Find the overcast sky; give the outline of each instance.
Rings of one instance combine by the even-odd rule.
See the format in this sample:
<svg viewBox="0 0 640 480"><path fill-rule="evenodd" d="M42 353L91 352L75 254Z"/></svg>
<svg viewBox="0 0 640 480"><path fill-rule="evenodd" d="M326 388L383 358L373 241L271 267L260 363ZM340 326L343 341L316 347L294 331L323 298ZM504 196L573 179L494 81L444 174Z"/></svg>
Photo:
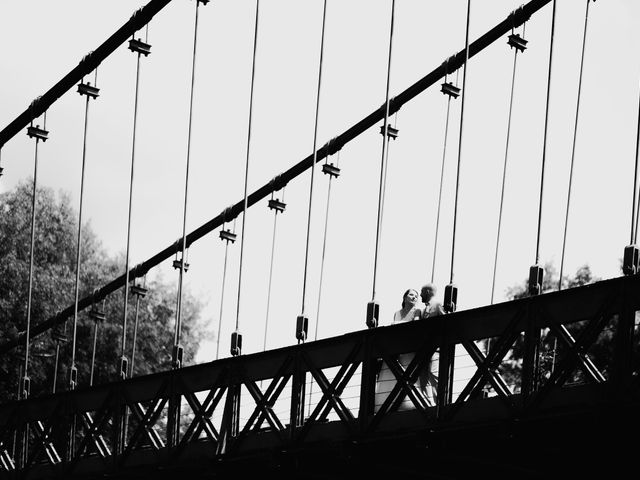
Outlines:
<svg viewBox="0 0 640 480"><path fill-rule="evenodd" d="M587 262L600 278L617 277L623 250L629 240L638 104L640 4L630 0L591 3L565 265L568 275ZM147 32L152 54L142 58L131 241L132 266L172 244L182 233L182 223L195 1L175 0L153 19ZM200 7L187 223L190 232L243 198L255 1L214 0ZM262 0L260 10L248 192L256 190L312 152L322 12L322 0ZM390 320L407 288L417 288L430 279L447 103L437 84L403 107L392 120L400 134L390 145L376 293L383 319ZM506 36L472 59L468 69L460 175L454 281L459 289L459 310L485 305L490 298L513 58ZM125 22L144 1L33 0L29 2L1 1L0 128L5 127ZM322 338L365 328L365 304L371 300L382 138L376 125L341 150L339 161L343 173L332 185L319 332ZM535 260L552 3L526 23L528 50L519 55L495 300L505 301L505 289L524 280ZM384 104L391 0L328 0L326 34L318 130L318 147ZM98 68L99 97L90 107L84 216L113 255L125 250L136 58L124 44ZM540 243L540 262L560 262L586 0L558 0ZM390 91L396 95L464 47L466 1L397 0ZM286 211L278 219L267 345L274 348L294 343L295 319L301 309L310 170L285 188ZM78 205L85 100L73 88L49 109L46 120L50 138L40 149L39 183L69 192ZM251 208L246 219L240 328L244 336L244 354L262 350L273 220L265 200ZM209 333L218 331L224 249L217 230L191 246L186 284L205 304L204 317ZM440 300L450 277L453 216L461 101L452 101L435 277ZM315 177L306 308L314 337L328 179L317 169ZM2 148L0 192L33 174L33 141L21 132ZM235 327L240 241L230 246L224 305L221 352L228 356L229 336ZM471 42L508 16L522 1L472 0ZM170 260L151 273L178 282ZM206 341L198 358L209 361L215 357L215 341Z"/></svg>

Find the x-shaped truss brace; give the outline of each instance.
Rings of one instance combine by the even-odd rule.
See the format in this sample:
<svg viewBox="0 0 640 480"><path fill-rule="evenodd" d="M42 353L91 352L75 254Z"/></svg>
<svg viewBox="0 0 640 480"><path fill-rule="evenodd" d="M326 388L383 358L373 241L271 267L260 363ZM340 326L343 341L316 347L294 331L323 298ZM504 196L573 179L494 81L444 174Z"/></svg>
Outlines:
<svg viewBox="0 0 640 480"><path fill-rule="evenodd" d="M138 421L137 427L126 446L122 456L121 463L134 450L144 433L152 448L158 450L164 447L164 443L157 432L154 427L169 399L167 383L164 383L154 397L151 404L145 409L142 403L133 401L126 397L126 392L123 392L127 406Z"/></svg>
<svg viewBox="0 0 640 480"><path fill-rule="evenodd" d="M8 445L10 441L8 438L11 432L15 432L15 427L6 426L0 433L0 466L6 471L10 471L15 470L15 463L12 456L8 450Z"/></svg>
<svg viewBox="0 0 640 480"><path fill-rule="evenodd" d="M0 466L2 466L2 470L9 471L15 470L15 465L5 446L4 442L0 442Z"/></svg>
<svg viewBox="0 0 640 480"><path fill-rule="evenodd" d="M545 312L545 317L550 320L550 328L557 334L559 339L569 348L568 354L556 367L546 383L526 409L530 410L536 408L550 392L554 388L562 385L574 370L576 365L580 366L590 379L596 383L600 383L606 380L602 374L593 363L587 353L588 347L594 343L597 337L613 314L610 310L611 298L609 298L589 321L588 325L584 328L576 340L572 336L565 326L557 323L555 319Z"/></svg>
<svg viewBox="0 0 640 480"><path fill-rule="evenodd" d="M110 410L108 406L113 395L109 393L106 397L101 407L97 412L96 416L92 417L89 412L83 412L80 416L86 430L83 439L77 449L68 470L70 472L81 458L83 453L88 447L90 442L92 442L101 458L105 460L111 455L110 451L100 432L106 425L110 416Z"/></svg>
<svg viewBox="0 0 640 480"><path fill-rule="evenodd" d="M50 438L52 428L52 424L45 425L42 421L37 421L32 423L33 427L33 431L37 440L37 448L32 451L25 467L28 468L37 460L38 456L43 449L46 453L49 462L53 465L59 464L62 461Z"/></svg>
<svg viewBox="0 0 640 480"><path fill-rule="evenodd" d="M351 351L347 357L343 362L339 370L330 383L323 371L317 368L306 353L303 354L303 359L313 377L316 381L322 392L322 397L305 423L297 437L297 440L304 438L313 424L324 421L332 409L336 412L338 416L350 432L354 431L355 418L349 409L343 403L341 396L349 381L361 363L355 361L357 355L362 345L358 344Z"/></svg>
<svg viewBox="0 0 640 480"><path fill-rule="evenodd" d="M194 392L185 392L184 397L194 413L194 418L183 435L178 447L181 452L187 443L199 437L200 433L204 430L209 440L215 444L219 439L219 433L211 421L211 417L227 389L218 386L213 388L209 392L201 404Z"/></svg>
<svg viewBox="0 0 640 480"><path fill-rule="evenodd" d="M422 393L415 385L421 372L431 363L431 359L437 348L432 341L427 341L415 353L413 358L405 370L398 360L398 355L390 355L381 345L380 348L382 358L396 379L396 384L392 389L369 425L369 431L374 430L385 415L389 412L397 408L403 400L404 395L408 396L418 411L420 411L426 419L430 418L428 411L429 406L426 399Z"/></svg>
<svg viewBox="0 0 640 480"><path fill-rule="evenodd" d="M273 410L276 401L284 389L292 374L287 373L293 361L293 357L288 357L279 368L276 374L271 381L263 395L260 389L254 381L248 381L244 383L255 402L256 406L234 444L237 447L250 431L259 429L266 420L274 432L276 432L281 441L285 441L282 432L286 429Z"/></svg>
<svg viewBox="0 0 640 480"><path fill-rule="evenodd" d="M466 400L481 392L483 387L489 382L509 409L513 411L515 407L511 397L512 393L504 380L497 370L502 361L520 334L519 324L524 310L520 310L512 319L493 345L486 357L473 341L467 341L462 344L476 364L477 369L458 396L455 403L448 413L448 419L453 418L460 410Z"/></svg>

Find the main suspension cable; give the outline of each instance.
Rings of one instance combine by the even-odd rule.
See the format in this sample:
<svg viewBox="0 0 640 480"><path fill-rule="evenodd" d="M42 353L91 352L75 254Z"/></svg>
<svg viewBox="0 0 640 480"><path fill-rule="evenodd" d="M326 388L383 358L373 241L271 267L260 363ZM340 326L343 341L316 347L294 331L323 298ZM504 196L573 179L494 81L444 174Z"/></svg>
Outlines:
<svg viewBox="0 0 640 480"><path fill-rule="evenodd" d="M189 172L191 148L193 107L197 50L198 20L199 7L202 0L196 0L193 44L192 65L190 91L187 148L185 172L183 219L181 243L181 255L179 268L178 291L177 297L176 318L172 359L174 368L180 368L182 365L182 348L180 344L182 313L183 279L186 267L185 263L186 251L187 247L186 242L187 207L188 201L189 179Z"/></svg>
<svg viewBox="0 0 640 480"><path fill-rule="evenodd" d="M564 267L566 244L572 186L577 135L579 118L580 102L582 89L583 71L586 46L587 32L590 0L586 0L586 5L582 45L578 87L576 106L574 129L573 135L572 148L568 186L566 208L564 225L563 240L560 266L558 282L558 290L562 290L562 282Z"/></svg>
<svg viewBox="0 0 640 480"><path fill-rule="evenodd" d="M509 108L508 113L507 128L502 176L500 202L496 238L493 269L491 293L491 304L494 304L495 287L500 240L505 192L507 168L508 164L511 130L513 106L518 53L524 50L526 41L522 37L519 41L512 41L516 34L512 33L509 42L510 47L514 48L514 52L510 93ZM526 22L523 27L523 36L526 26Z"/></svg>
<svg viewBox="0 0 640 480"><path fill-rule="evenodd" d="M318 71L314 127L313 144L313 160L311 168L311 173L309 195L309 200L305 249L304 271L303 280L301 314L297 317L296 336L298 343L305 341L307 336L308 320L305 316L306 290L308 274L308 263L311 228L312 209L315 166L317 161L317 138L321 88L322 80L322 73L324 50L326 15L327 0L323 0L323 9L321 34L320 53Z"/></svg>
<svg viewBox="0 0 640 480"><path fill-rule="evenodd" d="M384 180L385 176L388 147L388 141L389 129L388 120L390 108L389 96L393 38L395 18L395 0L392 0L388 55L386 84L385 95L383 133L383 140L381 160L380 181L378 196L378 205L374 257L372 291L372 298L367 307L367 326L370 328L377 326L379 318L379 307L376 301L376 285L378 266L378 261L381 238L381 232L383 212L383 204Z"/></svg>
<svg viewBox="0 0 640 480"><path fill-rule="evenodd" d="M243 262L244 242L246 231L246 219L248 204L248 179L250 158L251 136L255 77L259 18L259 6L260 0L256 0L255 21L252 64L250 95L247 138L246 159L245 165L244 186L243 212L240 248L238 283L235 330L232 334L231 343L231 355L236 356L241 355L242 339L239 331L240 319L240 313L242 286L242 276Z"/></svg>

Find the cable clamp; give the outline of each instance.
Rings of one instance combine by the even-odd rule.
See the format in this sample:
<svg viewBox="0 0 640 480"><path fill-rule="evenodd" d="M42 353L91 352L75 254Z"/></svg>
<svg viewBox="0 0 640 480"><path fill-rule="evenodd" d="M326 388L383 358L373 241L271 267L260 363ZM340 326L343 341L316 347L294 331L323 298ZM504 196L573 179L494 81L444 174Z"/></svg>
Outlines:
<svg viewBox="0 0 640 480"><path fill-rule="evenodd" d="M528 291L529 295L540 295L543 290L543 286L544 268L536 264L530 267L528 286Z"/></svg>
<svg viewBox="0 0 640 480"><path fill-rule="evenodd" d="M337 178L340 174L340 168L336 166L331 163L324 163L322 167L322 171L323 173L331 176Z"/></svg>
<svg viewBox="0 0 640 480"><path fill-rule="evenodd" d="M275 213L282 213L285 211L286 207L286 203L283 202L276 198L277 199L270 199L268 202L268 208L277 212Z"/></svg>
<svg viewBox="0 0 640 480"><path fill-rule="evenodd" d="M35 138L38 140L46 141L48 138L48 131L39 127L39 125L35 125L37 126L29 126L27 129L27 135L31 138Z"/></svg>
<svg viewBox="0 0 640 480"><path fill-rule="evenodd" d="M449 82L444 82L441 86L441 92L446 95L450 97L455 99L458 98L462 90L458 87Z"/></svg>
<svg viewBox="0 0 640 480"><path fill-rule="evenodd" d="M516 33L509 35L507 44L512 48L516 48L519 52L523 52L526 50L528 41L520 36L520 35Z"/></svg>
<svg viewBox="0 0 640 480"><path fill-rule="evenodd" d="M624 275L633 275L639 272L639 264L640 252L639 248L635 245L627 245L624 250L623 262L623 266L622 270Z"/></svg>
<svg viewBox="0 0 640 480"><path fill-rule="evenodd" d="M82 83L78 84L78 90L77 90L80 95L85 95L94 99L98 97L99 95L99 88L94 86L92 86L90 82L86 83Z"/></svg>
<svg viewBox="0 0 640 480"><path fill-rule="evenodd" d="M142 54L146 56L150 54L151 45L142 41L138 39L132 38L129 42L129 50L135 53Z"/></svg>
<svg viewBox="0 0 640 480"><path fill-rule="evenodd" d="M396 139L400 131L396 128L391 126L392 125L387 124L387 137L391 139ZM384 136L385 130L385 129L384 125L380 127L380 134Z"/></svg>
<svg viewBox="0 0 640 480"><path fill-rule="evenodd" d="M232 356L237 356L241 355L242 347L242 334L236 331L231 333L231 343L230 352Z"/></svg>
<svg viewBox="0 0 640 480"><path fill-rule="evenodd" d="M304 341L307 339L308 329L308 322L309 324L308 317L302 315L298 315L296 322L296 338L300 341Z"/></svg>
<svg viewBox="0 0 640 480"><path fill-rule="evenodd" d="M378 303L373 301L367 303L366 318L366 324L368 328L376 328L379 323L379 319L380 307Z"/></svg>
<svg viewBox="0 0 640 480"><path fill-rule="evenodd" d="M443 307L445 312L450 313L455 312L457 307L457 300L458 288L453 284L449 284L445 286Z"/></svg>

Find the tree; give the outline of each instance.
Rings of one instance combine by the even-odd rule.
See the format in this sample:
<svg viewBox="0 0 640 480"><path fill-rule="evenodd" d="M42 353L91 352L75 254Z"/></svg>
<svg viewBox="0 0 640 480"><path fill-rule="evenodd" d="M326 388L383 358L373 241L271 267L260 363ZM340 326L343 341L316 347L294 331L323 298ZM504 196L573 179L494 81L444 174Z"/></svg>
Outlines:
<svg viewBox="0 0 640 480"><path fill-rule="evenodd" d="M31 301L31 326L37 325L74 303L77 247L77 214L71 206L68 194L61 192L56 196L50 188L39 188L36 197L36 214L33 283ZM32 209L32 183L26 180L13 190L0 195L0 342L15 340L26 328ZM136 354L135 374L144 374L170 368L175 318L175 286L166 282L160 277L147 282L148 294L140 300ZM124 296L122 288L104 300L105 321L98 325L99 331L95 365L94 384L114 380L118 372L121 347ZM125 272L123 256L109 257L88 223L82 226L82 241L80 267L80 299ZM28 373L31 379L32 396L52 391L56 344L51 330L34 338L30 345ZM201 305L187 290L183 289L182 342L185 348L184 363L190 363L198 349L201 332L199 320ZM76 357L79 385L87 385L89 381L95 323L86 310L78 314ZM16 397L19 373L24 363L24 347L18 347L0 357L0 402ZM67 389L68 371L71 355L71 341L60 343L60 360L58 368L58 389ZM129 294L126 356L131 357L136 297ZM72 317L59 329L70 341Z"/></svg>
<svg viewBox="0 0 640 480"><path fill-rule="evenodd" d="M562 289L573 288L593 283L601 279L597 277L594 277L588 264L586 264L578 268L578 269L573 277L563 276L562 283ZM544 266L544 272L542 288L542 293L554 291L558 289L558 274L553 264L548 261ZM528 280L524 280L522 283L508 288L506 294L507 298L511 300L516 299L523 298L528 296Z"/></svg>
<svg viewBox="0 0 640 480"><path fill-rule="evenodd" d="M539 348L539 356L538 381L543 384L550 376L559 360L567 353L566 346L558 340L553 332L548 328L542 330ZM524 343L521 336L515 343L501 365L501 372L503 377L513 390L519 391L524 349ZM613 330L609 328L604 331L589 351L589 355L597 366L602 366L603 373L607 373L607 357L611 355ZM563 276L562 283L563 290L593 283L601 279L592 274L589 265L585 264L579 268L573 277ZM543 293L554 291L558 289L558 274L553 264L547 262L544 266L545 273L542 288ZM528 297L528 280L525 280L520 284L507 288L507 297L512 300ZM575 336L584 325L585 321L566 325L568 331ZM577 370L568 382L580 382L584 380L582 372Z"/></svg>

